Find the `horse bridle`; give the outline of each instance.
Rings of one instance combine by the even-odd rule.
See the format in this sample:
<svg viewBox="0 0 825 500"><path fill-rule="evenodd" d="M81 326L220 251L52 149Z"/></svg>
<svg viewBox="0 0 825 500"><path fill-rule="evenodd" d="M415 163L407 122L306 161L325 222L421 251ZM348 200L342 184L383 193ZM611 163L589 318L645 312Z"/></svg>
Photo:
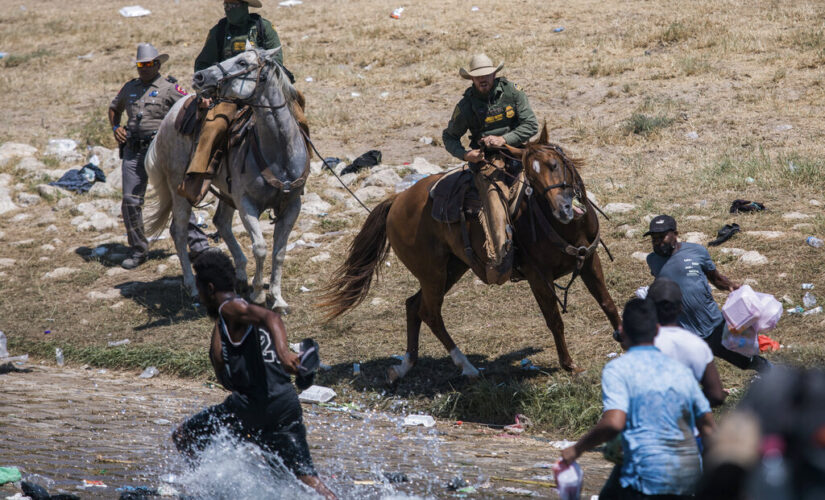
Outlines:
<svg viewBox="0 0 825 500"><path fill-rule="evenodd" d="M230 74L222 65L222 61L216 64L221 73L222 77L217 80L214 93L218 96L217 100L222 101L241 102L251 100L255 98L262 88L261 83L265 82L267 77L264 71L268 65L261 57L259 52L255 49L256 65ZM249 98L243 99L231 99L219 98L223 83L234 80L241 76L257 71L254 79L255 83L255 89L253 93ZM280 108L286 106L286 101L284 98L284 102L275 106L249 105L255 107L264 107L274 109ZM251 81L251 78L244 78L241 80ZM277 67L277 63L273 66Z"/></svg>

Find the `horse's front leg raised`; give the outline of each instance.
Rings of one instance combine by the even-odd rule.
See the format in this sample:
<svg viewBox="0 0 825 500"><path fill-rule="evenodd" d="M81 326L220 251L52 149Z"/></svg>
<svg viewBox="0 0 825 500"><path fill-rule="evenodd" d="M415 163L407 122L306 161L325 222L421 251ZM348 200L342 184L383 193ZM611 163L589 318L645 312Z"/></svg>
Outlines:
<svg viewBox="0 0 825 500"><path fill-rule="evenodd" d="M235 268L236 286L239 293L246 294L248 286L246 268L247 260L239 244L232 231L232 221L235 211L230 205L222 201L219 201L213 220L220 236L226 244L232 256Z"/></svg>
<svg viewBox="0 0 825 500"><path fill-rule="evenodd" d="M273 235L272 266L269 291L274 301L272 309L278 312L288 312L288 305L282 296L281 285L283 265L286 253L287 242L290 234L299 215L301 207L301 203L300 194L296 192L292 200L287 203L284 209L283 213L278 214Z"/></svg>
<svg viewBox="0 0 825 500"><path fill-rule="evenodd" d="M241 220L247 232L252 240L252 248L255 261L255 272L252 285L253 289L251 297L252 302L264 305L266 298L262 280L263 274L263 268L267 252L266 245L259 223L260 212L256 206L244 195L238 204L237 203Z"/></svg>

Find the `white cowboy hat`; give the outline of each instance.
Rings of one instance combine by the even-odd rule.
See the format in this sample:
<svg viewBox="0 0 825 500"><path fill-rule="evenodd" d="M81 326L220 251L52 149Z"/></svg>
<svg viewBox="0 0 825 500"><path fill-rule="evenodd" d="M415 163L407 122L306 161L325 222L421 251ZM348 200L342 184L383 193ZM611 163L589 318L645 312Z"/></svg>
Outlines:
<svg viewBox="0 0 825 500"><path fill-rule="evenodd" d="M169 58L169 54L159 54L155 47L148 43L140 43L137 47L137 52L134 61L135 63L142 62L147 62L157 60L161 63L165 63Z"/></svg>
<svg viewBox="0 0 825 500"><path fill-rule="evenodd" d="M483 76L500 71L504 67L504 62L502 62L497 66L495 66L492 60L485 54L481 53L473 56L469 64L469 71L461 67L459 71L461 77L465 79L472 79L472 77Z"/></svg>

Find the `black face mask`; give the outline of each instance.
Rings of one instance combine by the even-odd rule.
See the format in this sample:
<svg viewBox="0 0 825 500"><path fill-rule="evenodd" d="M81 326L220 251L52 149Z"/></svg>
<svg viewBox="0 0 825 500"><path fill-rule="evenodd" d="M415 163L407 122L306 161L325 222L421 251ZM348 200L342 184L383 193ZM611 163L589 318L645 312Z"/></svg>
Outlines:
<svg viewBox="0 0 825 500"><path fill-rule="evenodd" d="M248 4L241 2L242 3L230 4L224 4L225 15L229 24L239 26L243 25L248 18L249 14L248 9Z"/></svg>
<svg viewBox="0 0 825 500"><path fill-rule="evenodd" d="M664 243L664 242L659 245L655 245L653 249L656 254L665 257L670 257L673 253L675 249L675 245L670 243Z"/></svg>

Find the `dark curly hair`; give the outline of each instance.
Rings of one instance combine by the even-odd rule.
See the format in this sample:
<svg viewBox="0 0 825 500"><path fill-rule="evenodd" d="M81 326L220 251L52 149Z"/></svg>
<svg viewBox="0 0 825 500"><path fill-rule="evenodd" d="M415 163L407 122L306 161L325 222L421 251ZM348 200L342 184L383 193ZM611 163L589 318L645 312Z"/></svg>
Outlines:
<svg viewBox="0 0 825 500"><path fill-rule="evenodd" d="M229 257L221 251L215 249L203 253L194 261L193 266L196 276L196 280L203 285L211 283L214 287L216 292L231 292L235 291L234 267Z"/></svg>

